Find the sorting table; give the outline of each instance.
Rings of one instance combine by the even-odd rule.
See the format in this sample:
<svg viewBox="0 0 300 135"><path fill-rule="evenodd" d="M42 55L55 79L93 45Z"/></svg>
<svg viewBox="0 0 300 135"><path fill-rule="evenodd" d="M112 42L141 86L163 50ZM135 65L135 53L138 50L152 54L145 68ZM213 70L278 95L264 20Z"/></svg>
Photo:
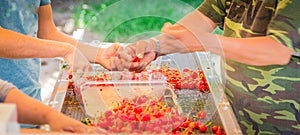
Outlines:
<svg viewBox="0 0 300 135"><path fill-rule="evenodd" d="M68 74L63 70L61 70L52 94L49 105L59 111L70 117L80 121L87 117L76 98L72 88L71 90L69 87L69 83ZM216 114L217 120L221 122L227 134L242 134L240 129L235 118L230 105L227 100L225 96L224 96L222 100L217 106L218 110ZM165 98L168 98L172 96L166 93ZM181 96L184 103L184 100L188 97L185 97ZM187 92L192 92L190 91L184 91Z"/></svg>

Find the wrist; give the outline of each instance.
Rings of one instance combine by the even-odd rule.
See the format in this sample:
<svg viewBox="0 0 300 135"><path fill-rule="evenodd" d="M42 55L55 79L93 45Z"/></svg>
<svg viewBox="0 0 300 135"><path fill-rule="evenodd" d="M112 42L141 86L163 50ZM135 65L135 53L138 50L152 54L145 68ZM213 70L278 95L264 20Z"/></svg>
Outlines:
<svg viewBox="0 0 300 135"><path fill-rule="evenodd" d="M177 40L173 37L169 35L165 34L162 34L156 37L156 38L159 42L160 43L159 48L160 46L159 51L160 52L156 55L161 56L169 54L176 53L177 51L176 52L177 47L176 49L176 44L177 44L179 43L175 41Z"/></svg>
<svg viewBox="0 0 300 135"><path fill-rule="evenodd" d="M160 44L160 40L159 40L154 37L153 37L150 39L154 42L151 43L155 45L154 46L153 48L155 49L153 49L155 53L155 60L158 56L162 56L160 54L160 47L161 49Z"/></svg>
<svg viewBox="0 0 300 135"><path fill-rule="evenodd" d="M103 52L104 49L102 48L98 48L95 50L97 50L94 60L92 60L92 62L97 63L102 65L103 60L102 62L101 58L105 56L102 56Z"/></svg>
<svg viewBox="0 0 300 135"><path fill-rule="evenodd" d="M59 113L54 110L52 108L50 111L46 112L45 117L45 122L41 124L47 124L51 125L52 122L57 120L57 117L59 120L57 113Z"/></svg>
<svg viewBox="0 0 300 135"><path fill-rule="evenodd" d="M65 59L66 59L70 56L73 55L76 49L76 47L72 45L68 44L66 46L62 47L64 52L63 57Z"/></svg>
<svg viewBox="0 0 300 135"><path fill-rule="evenodd" d="M168 39L166 36L167 35L161 34L161 35L154 37L150 38L151 44L152 44L152 48L155 53L156 58L157 57L162 56L168 54L170 54L169 50L170 51L168 48L170 47L168 43L169 40Z"/></svg>
<svg viewBox="0 0 300 135"><path fill-rule="evenodd" d="M76 46L77 46L77 50L78 48L82 54L86 57L89 62L92 62L97 63L98 53L99 49L98 51L99 48L98 47L83 43L79 42L78 42Z"/></svg>

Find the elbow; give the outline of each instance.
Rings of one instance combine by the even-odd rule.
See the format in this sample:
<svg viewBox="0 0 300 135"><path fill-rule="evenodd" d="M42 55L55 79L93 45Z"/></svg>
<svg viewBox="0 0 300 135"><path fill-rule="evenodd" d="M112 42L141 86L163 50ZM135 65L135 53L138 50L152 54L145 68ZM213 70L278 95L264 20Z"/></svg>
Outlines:
<svg viewBox="0 0 300 135"><path fill-rule="evenodd" d="M275 54L267 56L269 58L265 58L265 61L261 61L261 64L257 64L260 65L264 66L273 65L279 65L283 66L288 64L290 61L292 54L292 52L286 51L288 52L283 52L279 54Z"/></svg>
<svg viewBox="0 0 300 135"><path fill-rule="evenodd" d="M281 49L277 51L279 53L273 53L273 56L271 60L272 63L277 65L281 65L283 66L288 64L289 63L293 53L293 50L285 46L284 47L283 45Z"/></svg>
<svg viewBox="0 0 300 135"><path fill-rule="evenodd" d="M288 64L290 60L290 59L285 61L281 61L280 63L277 64L283 66Z"/></svg>
<svg viewBox="0 0 300 135"><path fill-rule="evenodd" d="M290 60L290 56L288 59L285 59L274 62L274 65L279 65L283 66L288 64Z"/></svg>
<svg viewBox="0 0 300 135"><path fill-rule="evenodd" d="M58 32L59 31L55 28L51 28L53 29L39 29L37 35L38 38L43 39L52 39L53 35L56 35L54 34Z"/></svg>
<svg viewBox="0 0 300 135"><path fill-rule="evenodd" d="M292 56L292 51L289 52L287 52L285 53L280 55L280 59L279 57L277 61L276 59L276 63L274 64L283 65L281 66L286 65L289 63Z"/></svg>
<svg viewBox="0 0 300 135"><path fill-rule="evenodd" d="M289 63L291 58L293 54L293 50L285 45L282 44L275 41L276 40L271 39L272 44L272 48L268 49L269 50L267 54L269 54L271 57L270 62L272 62L272 64L279 65L283 66L288 64Z"/></svg>
<svg viewBox="0 0 300 135"><path fill-rule="evenodd" d="M261 57L262 57L263 60L265 60L264 65L279 65L283 66L288 64L289 63L293 53L293 50L282 44L276 42L271 44L273 46L266 48L261 49L266 53L262 53Z"/></svg>

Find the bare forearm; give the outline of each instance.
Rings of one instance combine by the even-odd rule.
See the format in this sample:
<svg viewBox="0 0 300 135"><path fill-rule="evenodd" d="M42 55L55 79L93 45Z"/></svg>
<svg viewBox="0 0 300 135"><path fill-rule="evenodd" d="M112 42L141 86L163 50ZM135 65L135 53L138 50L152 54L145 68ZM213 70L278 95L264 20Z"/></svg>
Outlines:
<svg viewBox="0 0 300 135"><path fill-rule="evenodd" d="M160 35L158 38L162 40L161 49L161 54L167 54L179 52L188 53L186 52L208 51L226 58L240 62L245 64L258 66L273 65L284 65L288 63L292 54L292 50L285 46L277 42L271 38L266 36L264 37L242 38L236 38L220 36L214 34L208 33L202 33L201 35L197 35L197 38L189 41L192 44L186 44L182 41L176 41L178 40L166 35Z"/></svg>
<svg viewBox="0 0 300 135"><path fill-rule="evenodd" d="M0 38L1 36L0 43L0 57L9 58L44 58L59 57L63 57L68 49L69 51L71 46L65 43L56 42L58 41L43 40L24 35L13 31L2 28L0 28Z"/></svg>
<svg viewBox="0 0 300 135"><path fill-rule="evenodd" d="M87 58L90 62L96 62L96 58L99 51L102 49L94 46L89 45L79 42L68 35L58 31L52 31L52 32L42 36L40 36L41 38L46 39L58 41L62 42L66 42L71 44L78 48Z"/></svg>
<svg viewBox="0 0 300 135"><path fill-rule="evenodd" d="M48 32L44 32L44 34L39 33L38 36L39 38L44 39L57 41L62 42L66 42L71 44L75 46L77 45L78 41L73 38L70 36L64 33L59 31L54 27L52 30L48 30Z"/></svg>
<svg viewBox="0 0 300 135"><path fill-rule="evenodd" d="M211 32L217 27L215 23L209 18L207 17L199 11L198 10L194 10L194 11L190 13L185 16L180 20L176 23L179 24L187 29L191 31L193 31L194 34L197 34L199 32Z"/></svg>
<svg viewBox="0 0 300 135"><path fill-rule="evenodd" d="M37 34L39 38L44 39L53 40L57 41L71 43L69 44L76 45L77 43L77 41L66 34L63 33L58 30L57 29L55 24L54 23L52 13L52 9L50 4L48 5L42 6L39 8L38 15L39 16L38 23L39 23L38 32Z"/></svg>
<svg viewBox="0 0 300 135"><path fill-rule="evenodd" d="M47 119L49 114L54 113L54 114L59 113L50 107L44 105L40 102L34 99L27 96L20 91L16 89L12 89L8 94L5 100L5 103L12 103L16 104L17 108L18 116L18 120L20 123L35 124L47 124L48 122L48 120Z"/></svg>
<svg viewBox="0 0 300 135"><path fill-rule="evenodd" d="M221 36L219 36L220 41L222 44L223 51L226 58L234 60L243 63L251 65L261 66L277 64L278 65L284 65L288 63L292 54L292 50L269 37L265 37L243 38L233 38ZM212 52L216 52L215 50L211 50Z"/></svg>
<svg viewBox="0 0 300 135"><path fill-rule="evenodd" d="M50 5L48 5L40 7L39 12L39 24L38 37L44 39L52 40L69 43L77 47L87 58L90 62L100 63L100 62L96 60L96 57L101 54L97 52L103 50L96 47L88 45L81 43L74 39L70 36L64 33L57 30L52 18L52 10Z"/></svg>
<svg viewBox="0 0 300 135"><path fill-rule="evenodd" d="M174 25L165 25L162 30L163 34L162 34L157 37L161 42L161 53L166 54L179 52L183 53L201 51L208 51L217 54L226 58L234 60L245 64L261 66L268 65L276 64L283 65L288 63L290 58L292 54L292 50L269 37L265 36L264 37L242 38L234 38L216 35L211 33L212 29L210 28L215 28L215 24L208 18L203 16L200 12L194 11L189 15L181 20L181 22ZM195 18L196 22L192 22L193 18ZM203 21L201 24L201 20Z"/></svg>

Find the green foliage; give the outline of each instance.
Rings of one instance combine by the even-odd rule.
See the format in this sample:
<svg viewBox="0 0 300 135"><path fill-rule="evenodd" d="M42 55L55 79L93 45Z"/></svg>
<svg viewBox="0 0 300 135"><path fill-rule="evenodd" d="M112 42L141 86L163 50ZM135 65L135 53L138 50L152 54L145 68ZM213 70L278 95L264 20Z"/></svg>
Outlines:
<svg viewBox="0 0 300 135"><path fill-rule="evenodd" d="M107 42L131 42L139 39L148 38L156 35L160 33L160 30L164 24L164 23L169 22L174 23L180 19L185 15L193 10L201 4L204 0L104 0L101 2L93 1L89 1L78 6L74 8L74 16L76 24L79 28L84 28L95 33L102 35L103 39L99 39Z"/></svg>
<svg viewBox="0 0 300 135"><path fill-rule="evenodd" d="M196 8L205 0L180 0L194 7L195 8Z"/></svg>

